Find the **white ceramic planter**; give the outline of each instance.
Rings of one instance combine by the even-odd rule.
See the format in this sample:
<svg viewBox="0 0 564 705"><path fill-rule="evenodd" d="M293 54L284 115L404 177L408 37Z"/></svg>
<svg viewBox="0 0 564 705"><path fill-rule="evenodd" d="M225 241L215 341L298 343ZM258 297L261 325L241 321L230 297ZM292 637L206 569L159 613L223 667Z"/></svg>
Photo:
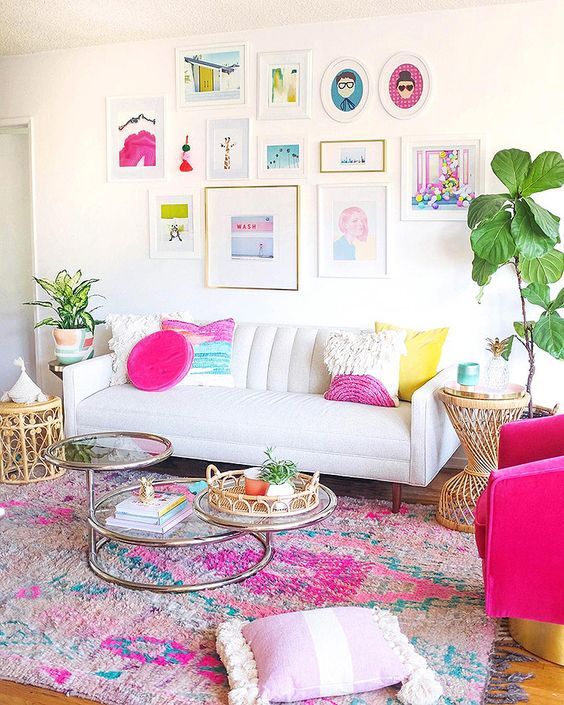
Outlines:
<svg viewBox="0 0 564 705"><path fill-rule="evenodd" d="M286 483L278 485L273 484L269 484L268 489L266 495L270 497L283 497L292 496L295 491L294 486L290 482L286 482Z"/></svg>

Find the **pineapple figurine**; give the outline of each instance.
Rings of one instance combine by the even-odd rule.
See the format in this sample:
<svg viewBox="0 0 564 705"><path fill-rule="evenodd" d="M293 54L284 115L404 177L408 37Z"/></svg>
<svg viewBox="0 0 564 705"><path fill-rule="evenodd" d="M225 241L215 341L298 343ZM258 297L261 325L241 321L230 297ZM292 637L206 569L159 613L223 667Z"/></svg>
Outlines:
<svg viewBox="0 0 564 705"><path fill-rule="evenodd" d="M153 478L141 477L140 483L139 498L143 504L149 504L155 499L155 494L153 484Z"/></svg>
<svg viewBox="0 0 564 705"><path fill-rule="evenodd" d="M487 338L487 350L492 353L492 357L488 365L486 372L486 386L496 391L500 391L507 387L509 380L509 371L508 358L511 351L511 346L512 338L508 338L501 340L496 337L495 339Z"/></svg>

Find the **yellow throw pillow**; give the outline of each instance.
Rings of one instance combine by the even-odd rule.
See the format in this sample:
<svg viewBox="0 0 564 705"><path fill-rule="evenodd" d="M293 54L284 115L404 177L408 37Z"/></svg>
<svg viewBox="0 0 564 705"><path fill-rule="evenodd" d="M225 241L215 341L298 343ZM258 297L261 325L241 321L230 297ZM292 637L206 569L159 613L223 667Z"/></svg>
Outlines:
<svg viewBox="0 0 564 705"><path fill-rule="evenodd" d="M411 401L413 393L435 375L441 358L442 348L448 334L448 328L441 328L424 331L418 331L406 329L394 325L376 322L375 329L377 333L387 329L406 331L406 345L407 353L400 358L399 399L405 401Z"/></svg>

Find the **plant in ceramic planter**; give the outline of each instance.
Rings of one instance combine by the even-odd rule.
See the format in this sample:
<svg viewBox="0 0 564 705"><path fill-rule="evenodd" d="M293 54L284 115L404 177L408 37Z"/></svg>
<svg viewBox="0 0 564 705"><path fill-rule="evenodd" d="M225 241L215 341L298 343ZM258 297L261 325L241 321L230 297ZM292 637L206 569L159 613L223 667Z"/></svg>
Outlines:
<svg viewBox="0 0 564 705"><path fill-rule="evenodd" d="M90 303L90 299L98 294L91 295L90 291L92 284L100 280L96 279L82 280L82 273L79 269L74 275L70 275L65 269L58 273L53 281L34 277L35 282L50 296L51 301L39 301L25 302L29 305L51 308L59 317L48 317L38 322L35 327L54 326L53 334L55 341L55 349L57 360L62 364L69 364L91 358L94 352L93 339L95 326L104 322L93 318L92 314L99 306L88 310Z"/></svg>
<svg viewBox="0 0 564 705"><path fill-rule="evenodd" d="M513 324L515 334L511 337L519 341L526 351L529 367L526 388L530 394L535 370L535 347L542 349L557 359L564 360L564 320L558 312L564 307L564 287L552 298L550 287L561 279L564 273L564 253L557 247L560 242L559 229L560 218L533 201L532 194L561 187L564 183L564 160L558 152L548 151L541 153L533 160L528 152L515 149L507 149L497 152L491 163L492 170L509 191L505 193L480 195L470 204L467 220L471 233L470 239L473 252L472 278L481 287L479 301L494 272L507 265L515 272L522 318ZM540 307L542 312L536 321L530 319L527 313L527 304ZM533 415L532 399L529 408L529 417Z"/></svg>
<svg viewBox="0 0 564 705"><path fill-rule="evenodd" d="M266 496L289 496L294 494L295 489L292 480L298 474L298 469L295 463L289 460L278 460L273 456L274 448L267 448L264 455L268 456L261 466L259 478L269 484L269 486L266 492Z"/></svg>

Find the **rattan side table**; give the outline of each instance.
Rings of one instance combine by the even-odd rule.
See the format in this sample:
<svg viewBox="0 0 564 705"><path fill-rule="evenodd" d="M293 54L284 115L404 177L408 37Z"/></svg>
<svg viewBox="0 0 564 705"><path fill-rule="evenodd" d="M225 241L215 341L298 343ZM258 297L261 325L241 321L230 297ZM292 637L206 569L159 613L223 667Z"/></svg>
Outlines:
<svg viewBox="0 0 564 705"><path fill-rule="evenodd" d="M63 438L63 419L61 398L52 395L47 401L28 404L18 404L11 402L0 402L0 482L14 484L23 484L58 478L66 471L44 461L42 454L52 444Z"/></svg>
<svg viewBox="0 0 564 705"><path fill-rule="evenodd" d="M478 498L486 486L490 472L497 468L499 436L500 427L505 423L517 420L529 403L529 394L525 393L515 399L486 399L468 398L447 393L443 388L437 394L443 403L468 459L468 463L465 469L447 481L442 488L436 517L438 522L448 528L474 534L474 511Z"/></svg>

